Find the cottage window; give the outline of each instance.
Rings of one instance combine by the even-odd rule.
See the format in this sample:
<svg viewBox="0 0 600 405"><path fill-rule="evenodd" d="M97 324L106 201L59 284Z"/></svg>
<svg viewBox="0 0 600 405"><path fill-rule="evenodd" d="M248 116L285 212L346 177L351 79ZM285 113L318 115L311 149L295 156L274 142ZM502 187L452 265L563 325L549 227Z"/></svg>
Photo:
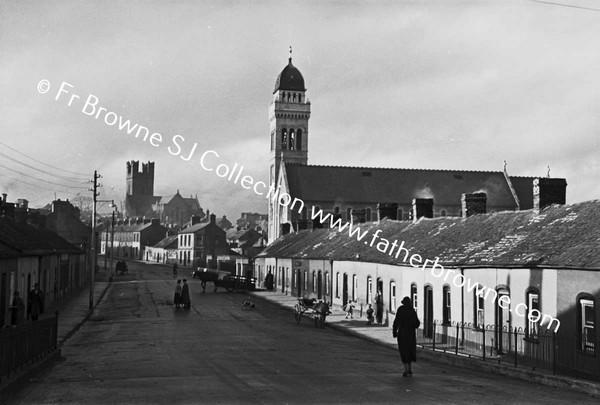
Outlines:
<svg viewBox="0 0 600 405"><path fill-rule="evenodd" d="M530 339L536 339L538 335L539 330L538 323L540 315L539 293L535 290L527 292L527 322L526 337Z"/></svg>
<svg viewBox="0 0 600 405"><path fill-rule="evenodd" d="M414 282L412 285L411 283L411 294L410 298L411 298L415 311L417 310L418 306L418 297L417 286Z"/></svg>
<svg viewBox="0 0 600 405"><path fill-rule="evenodd" d="M358 285L357 280L357 276L355 275L353 275L352 296L353 301L355 301L357 300L357 289Z"/></svg>
<svg viewBox="0 0 600 405"><path fill-rule="evenodd" d="M395 282L391 281L390 284L390 311L395 312L397 308L396 299L396 286Z"/></svg>
<svg viewBox="0 0 600 405"><path fill-rule="evenodd" d="M305 269L304 274L304 290L306 291L308 288L308 281L307 272Z"/></svg>
<svg viewBox="0 0 600 405"><path fill-rule="evenodd" d="M485 324L484 309L484 294L477 294L478 290L482 292L482 290L478 284L473 291L474 309L474 328L484 328Z"/></svg>
<svg viewBox="0 0 600 405"><path fill-rule="evenodd" d="M578 306L578 317L580 340L580 349L586 352L594 353L596 340L595 325L595 303L591 296L586 296L579 299Z"/></svg>
<svg viewBox="0 0 600 405"><path fill-rule="evenodd" d="M325 294L328 295L330 294L330 274L327 272L325 272Z"/></svg>
<svg viewBox="0 0 600 405"><path fill-rule="evenodd" d="M340 296L339 292L340 288L340 282L341 276L339 272L337 272L336 275L336 281L335 294L336 298L339 298Z"/></svg>
<svg viewBox="0 0 600 405"><path fill-rule="evenodd" d="M367 298L366 302L368 303L372 303L372 283L373 285L372 279L373 278L369 277L367 279Z"/></svg>
<svg viewBox="0 0 600 405"><path fill-rule="evenodd" d="M314 270L312 273L312 278L313 292L317 292L317 284L316 273Z"/></svg>

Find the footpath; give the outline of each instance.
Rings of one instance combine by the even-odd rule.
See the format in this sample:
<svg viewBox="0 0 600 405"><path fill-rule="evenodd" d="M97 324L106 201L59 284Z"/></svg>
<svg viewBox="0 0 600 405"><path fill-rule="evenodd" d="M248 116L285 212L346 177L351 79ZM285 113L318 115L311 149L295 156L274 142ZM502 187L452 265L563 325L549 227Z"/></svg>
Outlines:
<svg viewBox="0 0 600 405"><path fill-rule="evenodd" d="M47 306L44 317L53 316L58 311L58 348L50 355L36 363L26 367L21 371L7 379L0 380L0 402L12 392L61 359L61 347L71 336L75 334L91 315L89 308L90 296L89 288L85 288L71 294L70 297ZM511 366L442 352L419 348L417 355L432 361L458 367L480 370L487 373L514 377L551 386L568 388L594 395L600 396L600 383L543 373L524 368ZM332 314L327 317L326 326L351 334L394 351L398 357L396 340L392 336L391 326L393 319L384 319L384 325L367 325L365 313L361 314L359 309L355 308L352 319L346 319L346 313L339 308L331 308ZM250 300L257 299L273 303L290 310L290 319L292 319L292 311L297 301L297 297L277 292L261 291L245 292ZM108 272L100 270L95 276L93 304L95 308L103 298L111 283ZM305 317L301 322L313 322L311 318Z"/></svg>
<svg viewBox="0 0 600 405"><path fill-rule="evenodd" d="M88 319L92 313L90 310L90 290L88 286L70 293L68 298L47 305L44 312L39 319L54 317L58 312L57 349L47 356L35 363L23 367L23 368L7 378L3 378L0 382L0 404L6 398L10 396L13 391L18 389L24 384L41 372L53 365L61 359L61 347ZM93 307L95 308L103 298L110 285L110 274L106 271L100 270L95 276L95 280L93 294Z"/></svg>
<svg viewBox="0 0 600 405"><path fill-rule="evenodd" d="M422 357L434 362L443 363L456 367L480 370L489 374L508 376L555 387L569 388L590 394L600 396L600 383L563 376L549 374L522 367L516 367L506 364L499 364L492 361L485 361L475 358L447 353L438 350L434 351L418 347L418 357ZM366 314L360 314L360 310L354 309L353 318L347 320L345 311L335 307L331 309L332 314L326 317L326 326L345 332L396 351L395 355L399 357L396 340L392 336L392 330L393 318L384 319L384 325L367 325ZM266 291L255 291L246 293L258 299L260 299L275 303L290 310L290 316L298 298L278 292ZM300 322L313 322L308 317Z"/></svg>

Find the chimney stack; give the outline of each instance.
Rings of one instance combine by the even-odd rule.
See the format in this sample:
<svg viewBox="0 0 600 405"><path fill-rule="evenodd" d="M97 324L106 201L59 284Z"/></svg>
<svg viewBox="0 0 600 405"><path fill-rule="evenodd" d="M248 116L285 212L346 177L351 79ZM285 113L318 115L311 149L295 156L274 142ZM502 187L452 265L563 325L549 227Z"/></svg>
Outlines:
<svg viewBox="0 0 600 405"><path fill-rule="evenodd" d="M210 217L210 222L211 224L215 224L216 222L216 216L215 214L211 214Z"/></svg>
<svg viewBox="0 0 600 405"><path fill-rule="evenodd" d="M194 225L200 223L201 220L199 216L195 216L195 215L191 217L191 225Z"/></svg>
<svg viewBox="0 0 600 405"><path fill-rule="evenodd" d="M285 224L280 224L280 236L283 236L289 233L291 228L289 223L283 223Z"/></svg>
<svg viewBox="0 0 600 405"><path fill-rule="evenodd" d="M379 203L377 206L378 220L380 221L385 218L393 220L397 220L398 207L398 203Z"/></svg>
<svg viewBox="0 0 600 405"><path fill-rule="evenodd" d="M413 207L412 214L413 222L416 222L419 218L424 217L429 218L433 218L433 205L434 201L433 198L415 198L412 202L412 209Z"/></svg>
<svg viewBox="0 0 600 405"><path fill-rule="evenodd" d="M487 194L484 192L477 192L475 193L464 193L461 198L462 208L461 215L463 219L465 219L473 215L482 214L486 213L487 198Z"/></svg>
<svg viewBox="0 0 600 405"><path fill-rule="evenodd" d="M564 205L566 202L566 188L567 184L566 179L560 178L536 178L533 182L533 199L534 211L538 213L550 205L555 204L559 204Z"/></svg>
<svg viewBox="0 0 600 405"><path fill-rule="evenodd" d="M7 201L7 193L2 193L2 200L5 204Z"/></svg>

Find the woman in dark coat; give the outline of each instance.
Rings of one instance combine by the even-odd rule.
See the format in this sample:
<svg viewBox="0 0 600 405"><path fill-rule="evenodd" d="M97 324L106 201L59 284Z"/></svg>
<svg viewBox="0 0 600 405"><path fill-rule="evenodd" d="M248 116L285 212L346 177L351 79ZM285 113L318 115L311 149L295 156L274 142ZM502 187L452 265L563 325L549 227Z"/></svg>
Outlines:
<svg viewBox="0 0 600 405"><path fill-rule="evenodd" d="M189 287L186 279L183 279L182 293L181 296L181 303L184 309L190 309L191 305L191 303L189 291Z"/></svg>
<svg viewBox="0 0 600 405"><path fill-rule="evenodd" d="M420 327L420 322L409 297L404 297L402 301L402 306L398 308L393 325L393 337L397 338L399 351L402 362L404 366L404 371L403 376L406 377L413 374L411 366L411 363L416 361L416 329Z"/></svg>

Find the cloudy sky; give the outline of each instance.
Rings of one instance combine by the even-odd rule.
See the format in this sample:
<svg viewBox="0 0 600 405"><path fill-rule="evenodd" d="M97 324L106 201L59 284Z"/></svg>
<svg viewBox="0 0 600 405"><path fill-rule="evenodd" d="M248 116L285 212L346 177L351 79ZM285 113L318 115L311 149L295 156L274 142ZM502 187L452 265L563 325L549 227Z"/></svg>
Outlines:
<svg viewBox="0 0 600 405"><path fill-rule="evenodd" d="M199 162L200 153L211 148L219 153L224 164L239 164L257 180L267 181L270 143L268 109L277 75L286 66L289 46L293 45L293 63L303 73L313 111L309 124L309 164L475 170L501 170L506 159L510 175L545 176L549 164L552 176L568 180L567 199L569 203L600 198L600 2L591 0L539 1L287 1L53 1L49 2L3 1L0 5L0 187L12 201L26 197L33 206L43 206L55 197L73 199L92 194L84 190L95 169L103 176L100 198L124 201L126 160L156 161L155 195L167 195L179 190L184 196L197 194L203 208L236 219L241 211L266 212L266 200L201 169ZM162 135L163 141L157 147L104 122L105 112L96 119L81 112L90 93L98 99L98 106ZM190 162L168 153L174 134L183 136L181 156L199 144ZM74 86L55 100L62 81ZM37 88L41 80L49 81L44 95ZM68 105L72 93L80 97Z"/></svg>

